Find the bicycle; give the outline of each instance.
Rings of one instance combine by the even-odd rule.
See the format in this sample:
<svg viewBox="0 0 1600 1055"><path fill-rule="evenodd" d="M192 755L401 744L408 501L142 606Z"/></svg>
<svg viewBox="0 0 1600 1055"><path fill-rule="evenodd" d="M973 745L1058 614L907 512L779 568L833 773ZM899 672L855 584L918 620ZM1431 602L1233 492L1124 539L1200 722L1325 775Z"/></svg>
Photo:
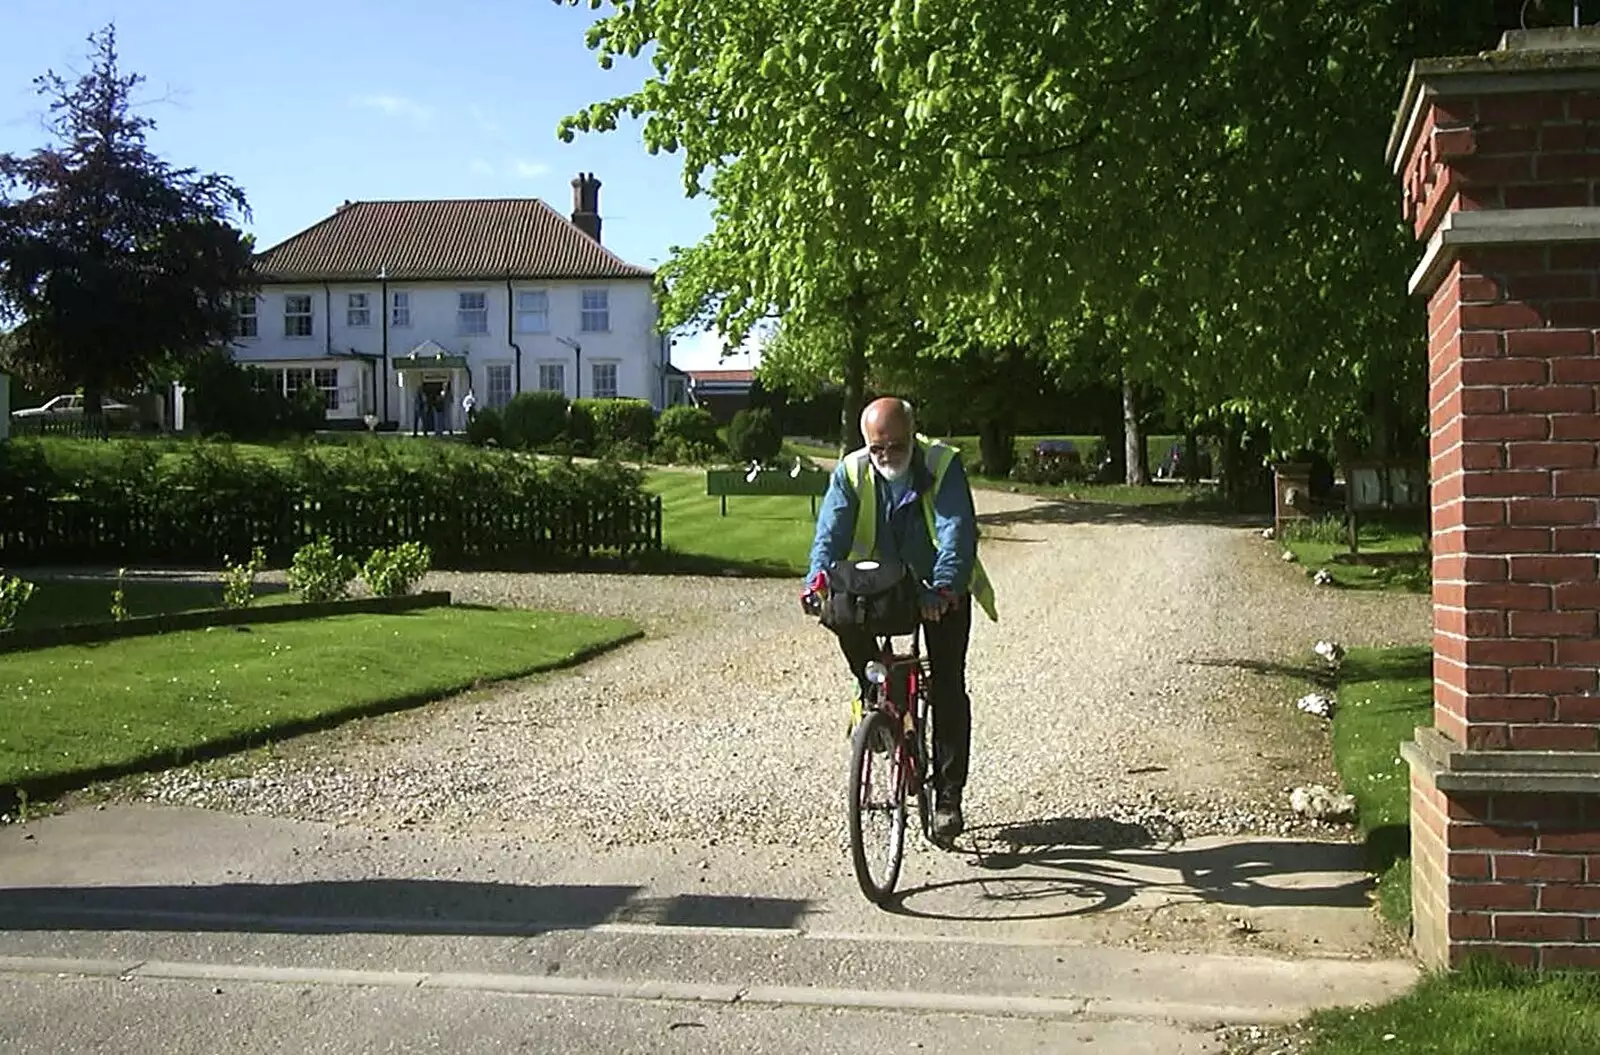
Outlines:
<svg viewBox="0 0 1600 1055"><path fill-rule="evenodd" d="M893 635L874 634L879 656L866 665L867 691L863 693L861 718L852 733L846 801L852 862L858 884L869 901L882 906L893 894L904 859L908 798L916 798L921 831L931 844L939 844L933 833L933 749L929 716L929 666L922 650L922 625L919 619L911 633L909 652L896 652ZM880 833L868 830L876 818L886 823L886 830ZM807 610L817 615L821 601L808 602ZM883 784L875 795L876 778Z"/></svg>

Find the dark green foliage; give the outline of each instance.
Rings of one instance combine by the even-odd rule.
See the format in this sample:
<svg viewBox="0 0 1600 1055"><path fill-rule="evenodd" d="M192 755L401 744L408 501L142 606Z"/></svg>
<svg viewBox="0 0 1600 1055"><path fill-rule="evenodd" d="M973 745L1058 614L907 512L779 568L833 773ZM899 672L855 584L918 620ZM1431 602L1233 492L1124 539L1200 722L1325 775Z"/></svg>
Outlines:
<svg viewBox="0 0 1600 1055"><path fill-rule="evenodd" d="M276 381L255 368L234 362L226 351L209 349L185 370L186 400L185 428L204 436L252 442L311 432L325 424L326 415L323 391L312 387L301 388L294 399L286 398L276 386Z"/></svg>
<svg viewBox="0 0 1600 1055"><path fill-rule="evenodd" d="M501 412L493 408L483 408L475 412L468 422L466 432L468 442L475 446L506 446L505 420Z"/></svg>
<svg viewBox="0 0 1600 1055"><path fill-rule="evenodd" d="M513 396L504 411L504 441L507 446L523 450L538 450L548 447L563 436L568 427L569 407L568 401L562 393L550 391L525 391Z"/></svg>
<svg viewBox="0 0 1600 1055"><path fill-rule="evenodd" d="M575 402L587 410L593 423L593 454L604 454L620 448L617 452L647 450L655 438L656 424L653 409L647 401L635 399L584 399Z"/></svg>
<svg viewBox="0 0 1600 1055"><path fill-rule="evenodd" d="M658 461L674 464L703 464L726 457L727 449L719 434L718 422L709 411L701 407L687 406L675 406L665 410L657 423L655 455Z"/></svg>
<svg viewBox="0 0 1600 1055"><path fill-rule="evenodd" d="M728 446L735 459L744 462L770 463L776 459L781 451L783 439L777 420L770 411L764 408L740 410L734 417L728 429Z"/></svg>

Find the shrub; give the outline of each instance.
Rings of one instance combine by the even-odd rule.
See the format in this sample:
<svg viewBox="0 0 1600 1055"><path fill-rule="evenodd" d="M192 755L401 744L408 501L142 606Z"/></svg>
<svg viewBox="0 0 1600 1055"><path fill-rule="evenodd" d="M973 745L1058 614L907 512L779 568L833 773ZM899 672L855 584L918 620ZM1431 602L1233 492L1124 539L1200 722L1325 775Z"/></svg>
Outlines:
<svg viewBox="0 0 1600 1055"><path fill-rule="evenodd" d="M21 439L0 447L0 563L164 563L219 567L261 547L272 567L287 567L301 543L327 535L344 550L363 558L374 549L413 540L429 547L434 568L526 568L550 562L638 552L658 545L642 514L649 500L639 473L616 466L571 466L506 450L459 445L391 442L362 436L349 445L308 444L289 452L263 452L210 441L108 440ZM77 524L95 524L92 534L73 528Z"/></svg>
<svg viewBox="0 0 1600 1055"><path fill-rule="evenodd" d="M572 403L569 409L564 436L565 440L560 453L583 456L594 452L597 446L596 435L596 425L592 408L593 400L577 400Z"/></svg>
<svg viewBox="0 0 1600 1055"><path fill-rule="evenodd" d="M593 423L593 441L591 447L593 454L604 454L622 445L629 445L625 450L648 450L656 435L656 423L653 409L647 401L635 399L587 399L575 401L574 407L582 405L588 412Z"/></svg>
<svg viewBox="0 0 1600 1055"><path fill-rule="evenodd" d="M686 449L705 448L719 449L723 446L718 430L718 425L713 415L703 407L687 406L675 406L664 410L656 426L656 440L659 445L677 439Z"/></svg>
<svg viewBox="0 0 1600 1055"><path fill-rule="evenodd" d="M469 419L466 430L466 439L472 446L506 446L506 435L505 420L500 411L493 408L484 408L479 410Z"/></svg>
<svg viewBox="0 0 1600 1055"><path fill-rule="evenodd" d="M20 611L32 596L35 588L33 583L14 577L0 576L0 630L9 630L13 628Z"/></svg>
<svg viewBox="0 0 1600 1055"><path fill-rule="evenodd" d="M203 436L227 436L240 441L267 440L291 434L311 432L325 424L326 413L323 393L317 388L302 388L293 400L285 398L273 379L255 367L234 362L226 351L212 350L193 363L184 374L186 428Z"/></svg>
<svg viewBox="0 0 1600 1055"><path fill-rule="evenodd" d="M720 441L713 445L698 443L678 437L670 437L664 440L659 440L655 449L654 458L659 463L673 465L705 465L725 461L728 456L728 450Z"/></svg>
<svg viewBox="0 0 1600 1055"><path fill-rule="evenodd" d="M567 427L569 406L568 401L562 393L550 391L529 391L516 394L506 406L503 415L504 443L516 449L537 450L552 444L562 436Z"/></svg>
<svg viewBox="0 0 1600 1055"><path fill-rule="evenodd" d="M348 556L336 553L329 537L323 536L316 541L301 547L295 554L287 576L289 587L309 604L342 599L348 595L349 587L357 573L356 562Z"/></svg>
<svg viewBox="0 0 1600 1055"><path fill-rule="evenodd" d="M371 553L362 570L363 581L374 595L382 597L395 597L409 594L428 572L431 565L431 554L427 546L414 542L407 542L390 549L377 548Z"/></svg>
<svg viewBox="0 0 1600 1055"><path fill-rule="evenodd" d="M224 608L241 609L249 606L253 598L255 579L266 566L266 557L263 549L257 545L253 550L249 561L243 564L228 564L222 575Z"/></svg>
<svg viewBox="0 0 1600 1055"><path fill-rule="evenodd" d="M110 614L113 622L121 622L129 616L126 606L125 580L126 572L125 568L119 568L117 574L116 585L110 601Z"/></svg>
<svg viewBox="0 0 1600 1055"><path fill-rule="evenodd" d="M764 408L739 410L734 416L728 430L728 445L735 459L741 462L756 462L767 464L777 459L782 447L782 435L777 422L770 411Z"/></svg>
<svg viewBox="0 0 1600 1055"><path fill-rule="evenodd" d="M1072 461L1059 453L1041 453L1036 450L1030 450L1015 462L1009 474L1010 479L1019 482L1041 485L1055 485L1088 480L1091 467L1080 461Z"/></svg>

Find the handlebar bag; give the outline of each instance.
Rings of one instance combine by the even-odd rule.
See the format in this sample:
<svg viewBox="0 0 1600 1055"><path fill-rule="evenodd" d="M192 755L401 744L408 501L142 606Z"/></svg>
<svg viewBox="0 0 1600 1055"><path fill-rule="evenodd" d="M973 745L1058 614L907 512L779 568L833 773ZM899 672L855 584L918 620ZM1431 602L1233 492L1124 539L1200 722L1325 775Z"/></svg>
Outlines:
<svg viewBox="0 0 1600 1055"><path fill-rule="evenodd" d="M896 562L856 561L843 560L834 562L827 570L828 594L821 611L821 623L836 632L849 628L877 636L900 636L912 634L920 621L920 593L916 581L907 568Z"/></svg>

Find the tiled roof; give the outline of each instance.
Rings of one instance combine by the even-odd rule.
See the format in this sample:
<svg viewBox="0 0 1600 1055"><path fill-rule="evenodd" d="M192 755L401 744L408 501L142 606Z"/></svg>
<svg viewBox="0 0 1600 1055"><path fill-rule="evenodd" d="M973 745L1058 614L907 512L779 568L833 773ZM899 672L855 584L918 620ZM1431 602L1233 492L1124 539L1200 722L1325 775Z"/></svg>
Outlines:
<svg viewBox="0 0 1600 1055"><path fill-rule="evenodd" d="M689 370L688 373L694 382L733 384L738 383L752 383L755 379L755 372L751 370Z"/></svg>
<svg viewBox="0 0 1600 1055"><path fill-rule="evenodd" d="M454 280L651 278L653 271L622 261L539 198L516 199L458 199L351 202L317 224L260 253L255 260L264 281L375 280L382 270L393 281L436 279Z"/></svg>

